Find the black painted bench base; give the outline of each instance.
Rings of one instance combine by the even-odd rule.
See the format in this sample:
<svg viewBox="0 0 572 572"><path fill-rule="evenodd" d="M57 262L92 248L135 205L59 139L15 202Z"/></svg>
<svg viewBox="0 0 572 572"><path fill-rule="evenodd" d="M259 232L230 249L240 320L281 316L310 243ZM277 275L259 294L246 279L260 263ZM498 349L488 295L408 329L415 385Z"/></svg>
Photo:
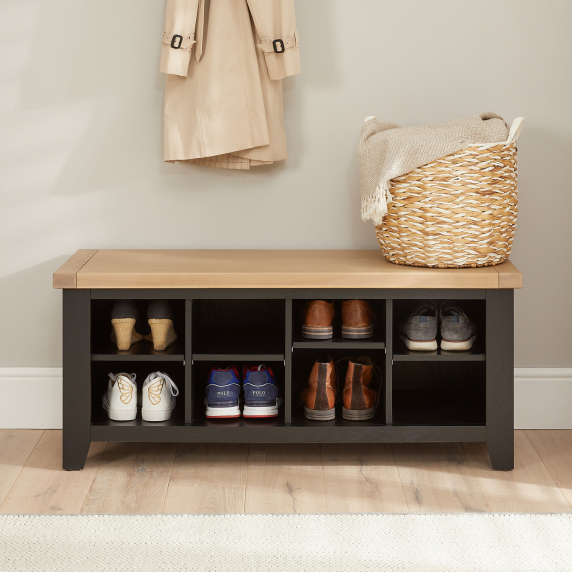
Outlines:
<svg viewBox="0 0 572 572"><path fill-rule="evenodd" d="M102 290L68 289L63 294L64 360L64 424L63 467L67 470L83 469L91 441L160 442L323 443L486 442L493 468L506 471L514 467L514 341L513 290L343 289L210 289ZM334 421L320 422L306 420L297 397L306 382L312 361L326 352L339 362L339 383L343 386L347 356L369 354L383 372L379 406L375 418L367 421L343 421L340 409ZM284 401L279 417L271 420L208 421L204 414L203 393L210 366L270 364L283 391ZM479 326L479 335L473 349L467 352L409 352L396 335L397 325L421 299L456 299ZM168 422L152 423L142 421L110 422L100 405L109 371L136 372L139 384L150 371L167 371L182 391L176 408ZM155 352L149 343L136 344L127 352L120 352L109 342L110 310L113 299L135 299L143 316L148 299L171 299L175 312L175 328L180 339L164 352ZM304 299L370 299L377 313L373 339L349 340L340 337L341 323L336 318L334 338L323 342L301 338L299 315Z"/></svg>

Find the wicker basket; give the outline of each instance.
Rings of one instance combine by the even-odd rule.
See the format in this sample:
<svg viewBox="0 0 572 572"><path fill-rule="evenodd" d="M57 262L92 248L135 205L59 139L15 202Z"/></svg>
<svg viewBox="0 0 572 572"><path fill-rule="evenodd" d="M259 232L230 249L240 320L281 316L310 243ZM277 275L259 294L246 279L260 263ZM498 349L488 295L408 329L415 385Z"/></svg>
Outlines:
<svg viewBox="0 0 572 572"><path fill-rule="evenodd" d="M516 227L518 198L517 187L516 141L522 126L522 117L513 122L508 141L499 144L475 145L421 167L391 181L391 194L393 198L382 224L376 227L377 238L387 260L396 264L443 268L478 267L496 265L505 261L510 254Z"/></svg>

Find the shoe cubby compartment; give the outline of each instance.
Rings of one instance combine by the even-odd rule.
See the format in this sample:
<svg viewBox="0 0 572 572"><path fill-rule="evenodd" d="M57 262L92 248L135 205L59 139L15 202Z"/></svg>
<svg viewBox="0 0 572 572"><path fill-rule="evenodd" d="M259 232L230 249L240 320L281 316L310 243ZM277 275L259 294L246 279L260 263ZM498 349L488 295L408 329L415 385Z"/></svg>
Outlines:
<svg viewBox="0 0 572 572"><path fill-rule="evenodd" d="M285 301L277 299L246 299L242 300L230 299L194 299L192 305L192 358L194 362L199 361L219 362L224 361L230 362L242 359L250 362L283 361L285 348Z"/></svg>
<svg viewBox="0 0 572 572"><path fill-rule="evenodd" d="M438 349L433 351L417 351L408 349L399 335L400 324L408 318L422 300L416 299L403 299L393 301L393 361L485 361L486 319L486 306L484 300L464 299L451 300L454 304L459 306L465 313L477 326L477 337L470 350L462 351L447 351L441 349L440 327L438 323L437 336ZM438 312L441 305L446 299L429 299L436 303Z"/></svg>
<svg viewBox="0 0 572 572"><path fill-rule="evenodd" d="M450 361L398 362L393 365L393 424L403 426L484 426L486 422L486 374L484 362Z"/></svg>
<svg viewBox="0 0 572 572"><path fill-rule="evenodd" d="M216 429L244 427L276 427L285 425L285 405L284 401L285 391L285 369L284 360L278 361L267 361L262 362L249 360L240 361L233 359L228 361L207 361L197 360L192 365L192 400L193 408L191 422L194 427L206 426ZM241 381L243 381L243 368L261 365L261 362L272 370L282 398L282 403L279 408L277 417L260 419L239 417L234 419L211 419L206 417L204 398L211 368L224 369L233 365L237 368Z"/></svg>
<svg viewBox="0 0 572 572"><path fill-rule="evenodd" d="M293 300L292 307L293 324L292 337L294 349L303 348L330 350L338 348L350 350L371 349L385 349L386 313L386 301L377 299L368 300L376 314L373 326L373 336L369 338L359 339L342 338L342 302L347 298L334 300L335 314L333 322L333 338L324 340L309 339L302 336L302 314L306 300Z"/></svg>
<svg viewBox="0 0 572 572"><path fill-rule="evenodd" d="M308 428L343 427L354 428L362 428L385 425L385 396L386 392L385 379L385 349L347 349L339 348L322 350L311 348L298 348L293 351L292 366L292 388L291 413L292 425ZM378 368L370 387L377 392L379 397L375 417L371 419L362 421L348 421L342 417L342 396L349 360L363 355L368 356ZM321 359L325 360L327 356L331 357L335 364L337 376L337 383L338 393L335 407L336 411L335 419L330 421L316 421L307 419L304 415L304 407L300 398L301 391L307 387L309 375L316 360Z"/></svg>
<svg viewBox="0 0 572 572"><path fill-rule="evenodd" d="M163 351L156 351L152 342L144 339L131 345L130 350L120 351L111 339L111 314L115 300L111 299L92 300L91 311L91 320L92 328L91 333L92 361L113 361L120 362L126 359L146 361L184 361L185 335L185 300L169 300L174 314L173 325L178 339ZM133 301L139 311L135 329L140 335L147 336L151 331L147 319L147 310L152 300L148 299L135 299Z"/></svg>
<svg viewBox="0 0 572 572"><path fill-rule="evenodd" d="M91 426L101 426L114 428L145 427L152 432L161 427L185 426L185 369L182 362L166 362L132 361L125 359L121 362L106 363L101 361L93 361L91 367ZM142 420L140 403L138 400L137 419L130 421L111 421L102 406L102 398L108 388L108 374L111 372L115 374L122 373L136 374L136 381L139 395L141 393L143 382L149 374L157 371L165 372L177 386L179 392L176 405L169 420L162 422L147 422Z"/></svg>

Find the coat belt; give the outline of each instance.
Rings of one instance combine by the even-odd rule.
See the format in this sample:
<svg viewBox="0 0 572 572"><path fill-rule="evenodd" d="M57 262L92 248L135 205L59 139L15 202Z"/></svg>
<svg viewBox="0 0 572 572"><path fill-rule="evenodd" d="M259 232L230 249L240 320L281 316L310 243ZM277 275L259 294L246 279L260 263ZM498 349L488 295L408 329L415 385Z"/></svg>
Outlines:
<svg viewBox="0 0 572 572"><path fill-rule="evenodd" d="M208 25L208 18L210 6L210 0L199 0L196 30L196 39L195 56L197 63L201 60L204 50L204 46Z"/></svg>

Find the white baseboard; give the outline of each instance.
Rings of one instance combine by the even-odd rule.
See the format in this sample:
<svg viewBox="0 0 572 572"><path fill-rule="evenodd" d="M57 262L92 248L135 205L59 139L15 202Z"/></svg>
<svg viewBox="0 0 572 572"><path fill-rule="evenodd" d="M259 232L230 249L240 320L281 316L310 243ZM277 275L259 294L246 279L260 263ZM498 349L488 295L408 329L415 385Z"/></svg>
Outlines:
<svg viewBox="0 0 572 572"><path fill-rule="evenodd" d="M62 368L0 368L0 428L57 429L62 428ZM515 372L515 429L572 429L572 368L517 368Z"/></svg>
<svg viewBox="0 0 572 572"><path fill-rule="evenodd" d="M515 373L515 429L572 429L572 368L516 368Z"/></svg>
<svg viewBox="0 0 572 572"><path fill-rule="evenodd" d="M0 428L19 429L62 429L62 368L6 368L0 368L0 394L2 398L0 402Z"/></svg>

